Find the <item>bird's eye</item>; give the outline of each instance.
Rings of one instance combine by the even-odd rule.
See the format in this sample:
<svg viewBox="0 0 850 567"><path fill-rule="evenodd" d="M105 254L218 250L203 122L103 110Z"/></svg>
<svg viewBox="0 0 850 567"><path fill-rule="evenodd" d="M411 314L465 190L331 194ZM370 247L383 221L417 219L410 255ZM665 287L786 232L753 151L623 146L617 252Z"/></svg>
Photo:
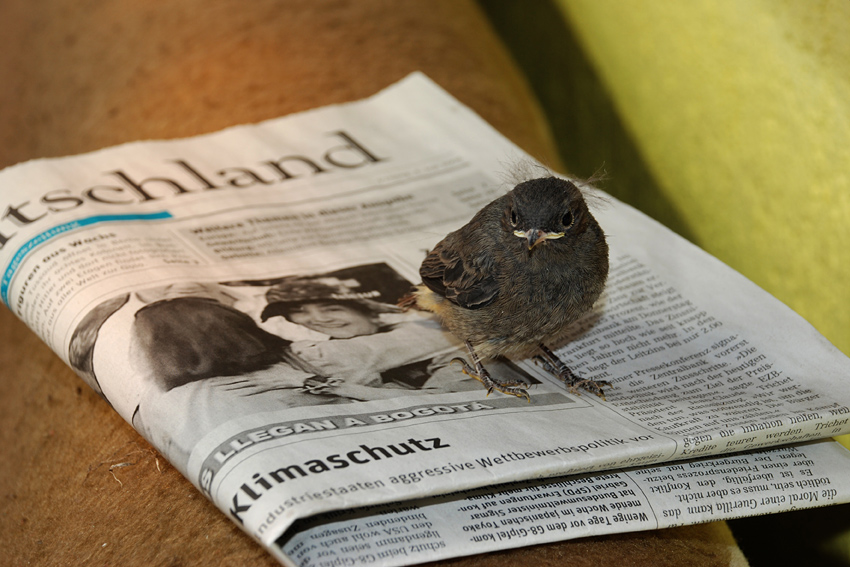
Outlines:
<svg viewBox="0 0 850 567"><path fill-rule="evenodd" d="M565 228L570 228L574 221L574 217L571 211L567 211L564 215L562 219L562 223Z"/></svg>
<svg viewBox="0 0 850 567"><path fill-rule="evenodd" d="M517 225L518 221L517 215L515 210L511 208L510 213L510 223L513 228Z"/></svg>

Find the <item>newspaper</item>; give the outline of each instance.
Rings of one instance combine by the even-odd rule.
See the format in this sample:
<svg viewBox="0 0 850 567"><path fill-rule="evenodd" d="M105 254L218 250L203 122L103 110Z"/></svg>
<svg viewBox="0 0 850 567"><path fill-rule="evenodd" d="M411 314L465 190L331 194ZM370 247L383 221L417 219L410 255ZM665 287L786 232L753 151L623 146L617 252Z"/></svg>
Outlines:
<svg viewBox="0 0 850 567"><path fill-rule="evenodd" d="M0 171L4 215L0 218L0 298L216 505L286 565L398 565L559 539L674 525L850 501L847 451L832 441L811 442L850 432L850 361L795 313L734 271L632 208L610 197L590 200L609 241L611 266L607 289L593 311L573 326L570 340L557 351L577 374L615 384L605 399L573 394L532 360L487 362L493 375L529 382L530 401L486 391L449 361L464 354L463 345L427 313L399 310L395 304L418 280L418 266L429 248L510 187L510 170L531 158L418 72L369 99L182 140L137 142L78 156L27 162Z"/></svg>
<svg viewBox="0 0 850 567"><path fill-rule="evenodd" d="M349 511L330 512L300 522L277 541L273 553L280 557L282 552L297 564L321 566L402 565L594 535L672 527L837 503L850 487L848 452L836 442L820 441L796 446L687 461L675 464L540 480L519 481L495 489L487 487L436 497Z"/></svg>

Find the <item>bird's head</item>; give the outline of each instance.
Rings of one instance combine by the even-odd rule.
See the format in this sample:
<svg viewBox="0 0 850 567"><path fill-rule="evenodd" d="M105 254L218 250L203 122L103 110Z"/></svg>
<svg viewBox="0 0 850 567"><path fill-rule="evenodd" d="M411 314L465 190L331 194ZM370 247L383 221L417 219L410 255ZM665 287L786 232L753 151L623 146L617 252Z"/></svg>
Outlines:
<svg viewBox="0 0 850 567"><path fill-rule="evenodd" d="M504 219L505 226L513 235L526 241L529 252L536 248L549 242L568 242L570 233L579 232L589 215L586 204L579 189L571 182L555 177L548 177L529 180L519 184L510 193Z"/></svg>

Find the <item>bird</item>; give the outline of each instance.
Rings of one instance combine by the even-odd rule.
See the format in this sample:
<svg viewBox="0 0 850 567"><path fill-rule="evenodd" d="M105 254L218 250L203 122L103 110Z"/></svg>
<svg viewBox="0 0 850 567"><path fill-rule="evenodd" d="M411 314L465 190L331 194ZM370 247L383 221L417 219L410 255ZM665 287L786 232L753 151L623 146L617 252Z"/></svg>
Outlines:
<svg viewBox="0 0 850 567"><path fill-rule="evenodd" d="M608 248L604 232L589 210L581 190L571 181L553 175L524 181L477 212L467 224L445 236L427 255L420 266L421 282L402 304L436 314L446 328L465 344L472 363L459 357L452 361L461 363L463 372L481 382L490 394L494 390L530 400L527 383L519 381L501 381L491 376L482 361L495 358L533 358L543 363L543 367L563 381L573 394L586 390L604 399L604 387L612 387L611 382L580 378L555 354L550 345L559 345L567 338L569 325L590 311L604 289L608 273Z"/></svg>

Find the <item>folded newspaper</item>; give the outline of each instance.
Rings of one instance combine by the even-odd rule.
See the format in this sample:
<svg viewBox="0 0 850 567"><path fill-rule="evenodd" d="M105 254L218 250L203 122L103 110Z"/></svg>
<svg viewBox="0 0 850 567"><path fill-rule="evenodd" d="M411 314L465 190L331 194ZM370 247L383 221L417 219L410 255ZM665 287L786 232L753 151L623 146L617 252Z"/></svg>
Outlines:
<svg viewBox="0 0 850 567"><path fill-rule="evenodd" d="M614 383L606 399L574 394L532 361L499 361L492 372L531 383L530 401L487 391L449 362L463 347L427 313L400 311L395 304L418 280L418 266L429 248L488 202L511 188L510 170L531 158L418 72L369 99L187 139L131 143L78 156L30 161L0 171L0 194L5 212L0 220L0 298L230 518L286 565L400 565L589 535L666 527L850 501L850 453L829 437L850 432L850 361L790 309L720 262L627 205L608 197L593 208L610 244L611 266L607 291L558 352L582 376Z"/></svg>

